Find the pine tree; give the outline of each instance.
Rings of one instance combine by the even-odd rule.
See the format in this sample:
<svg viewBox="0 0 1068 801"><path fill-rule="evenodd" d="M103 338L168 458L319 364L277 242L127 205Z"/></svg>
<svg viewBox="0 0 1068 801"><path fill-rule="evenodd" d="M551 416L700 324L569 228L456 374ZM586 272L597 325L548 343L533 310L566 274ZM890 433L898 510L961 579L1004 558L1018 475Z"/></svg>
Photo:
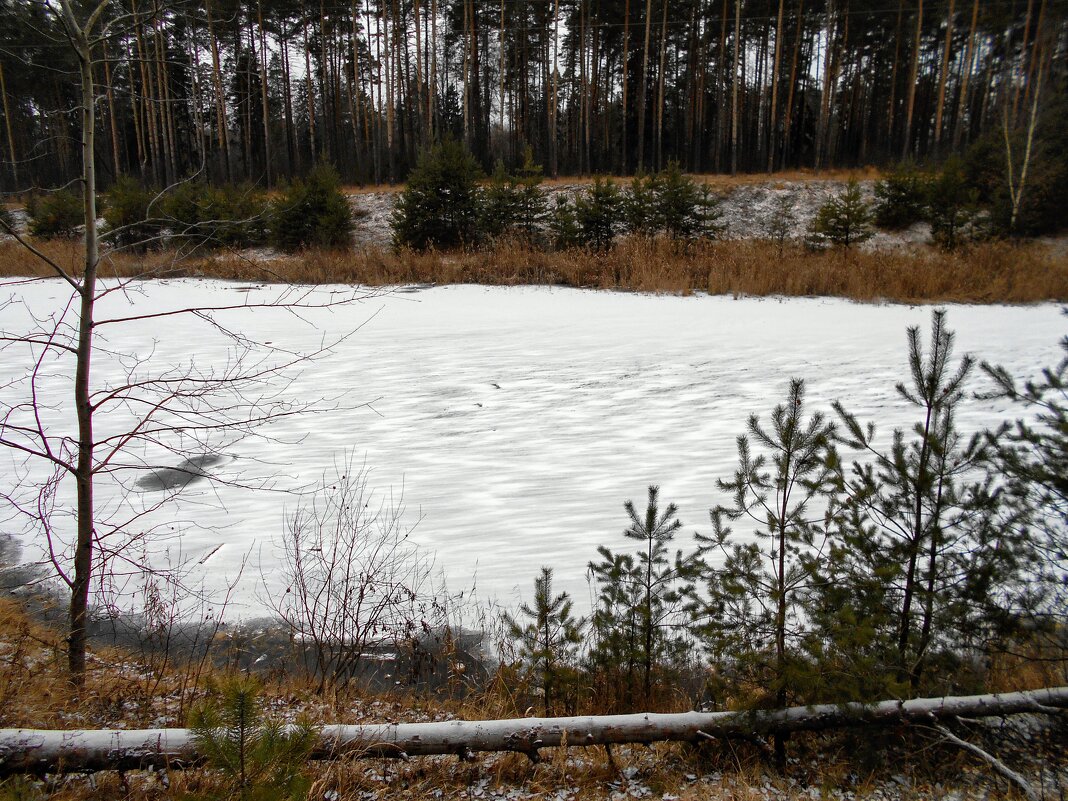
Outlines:
<svg viewBox="0 0 1068 801"><path fill-rule="evenodd" d="M795 200L790 192L779 192L773 202L771 214L768 221L768 233L773 242L777 243L779 259L783 258L786 240L797 230L797 216L795 210Z"/></svg>
<svg viewBox="0 0 1068 801"><path fill-rule="evenodd" d="M612 649L612 656L627 666L627 701L633 702L635 689L640 689L642 699L647 703L652 702L653 671L665 661L669 661L685 649L685 643L671 633L677 623L685 588L682 583L692 575L692 562L678 551L673 562L669 557L667 545L683 525L676 519L677 508L673 503L661 510L659 504L659 488L650 485L645 513L640 515L632 501L627 501L624 506L631 523L623 536L643 543L643 547L632 555L618 555L603 546L598 549L603 561L589 564L589 570L598 583L599 592L597 609L594 614L594 629L605 637L596 644L594 657L604 659L604 646Z"/></svg>
<svg viewBox="0 0 1068 801"><path fill-rule="evenodd" d="M657 205L658 183L658 176L639 173L632 179L628 190L625 195L624 208L625 229L628 234L645 237L653 237L661 228Z"/></svg>
<svg viewBox="0 0 1068 801"><path fill-rule="evenodd" d="M876 446L874 424L863 425L838 402L834 405L842 423L841 441L847 449L865 455L838 474L839 518L835 539L837 559L831 562L823 585L830 590L823 603L831 619L844 610L873 622L877 633L866 645L891 671L871 684L916 693L940 645L947 656L963 642L981 640L991 626L1005 618L996 607L1019 564L1021 540L998 526L998 493L992 476L972 475L984 457L984 445L977 436L965 441L955 427L955 412L974 362L968 355L952 368L953 335L946 326L944 311L933 313L929 351L925 355L918 328L908 330L908 359L912 382L897 384L897 395L920 414L910 439L901 428L894 431L889 451Z"/></svg>
<svg viewBox="0 0 1068 801"><path fill-rule="evenodd" d="M101 236L119 248L135 248L142 251L151 246L159 247L164 223L160 218L158 191L143 187L131 177L121 177L105 194L102 214L108 230Z"/></svg>
<svg viewBox="0 0 1068 801"><path fill-rule="evenodd" d="M513 175L513 179L517 200L517 228L529 240L533 240L544 224L548 214L546 196L541 187L543 180L543 170L541 165L535 162L532 148L528 145L524 150L523 162Z"/></svg>
<svg viewBox="0 0 1068 801"><path fill-rule="evenodd" d="M876 198L873 216L875 224L881 228L892 230L901 230L927 218L928 182L911 164L907 163L898 166L882 180L876 182L874 190Z"/></svg>
<svg viewBox="0 0 1068 801"><path fill-rule="evenodd" d="M262 699L262 687L258 679L247 674L225 678L209 687L209 697L192 709L189 725L199 751L211 765L223 771L230 780L234 794L241 798L304 798L311 783L302 774L305 763L318 739L315 729L303 720L290 727L265 715Z"/></svg>
<svg viewBox="0 0 1068 801"><path fill-rule="evenodd" d="M29 231L33 236L43 238L70 238L75 236L79 227L83 222L81 197L71 191L63 189L43 194L32 194L26 205L26 211L30 218Z"/></svg>
<svg viewBox="0 0 1068 801"><path fill-rule="evenodd" d="M329 164L320 164L309 173L306 179L294 181L282 194L274 204L271 216L271 239L275 246L287 250L296 250L304 247L347 248L351 246L352 211L347 198L341 190L339 175Z"/></svg>
<svg viewBox="0 0 1068 801"><path fill-rule="evenodd" d="M933 241L945 250L954 250L961 245L978 237L980 233L978 226L978 191L967 182L960 160L954 157L948 160L938 174L928 183L926 200Z"/></svg>
<svg viewBox="0 0 1068 801"><path fill-rule="evenodd" d="M671 239L693 239L702 234L705 225L702 213L704 205L704 198L695 181L690 177L683 174L677 161L673 160L657 177L654 189L657 225Z"/></svg>
<svg viewBox="0 0 1068 801"><path fill-rule="evenodd" d="M461 144L453 140L447 140L423 153L395 207L391 220L394 244L399 247L410 247L418 250L472 246L479 242L482 232L484 193L478 182L483 174L474 158Z"/></svg>
<svg viewBox="0 0 1068 801"><path fill-rule="evenodd" d="M619 226L619 221L623 205L623 197L614 181L597 176L587 192L575 199L575 214L583 244L600 251L607 250L614 242Z"/></svg>
<svg viewBox="0 0 1068 801"><path fill-rule="evenodd" d="M982 370L994 382L995 388L981 397L1007 399L1030 412L1030 418L1007 423L987 435L991 449L989 468L1006 481L1006 502L1013 526L1004 525L1003 530L1011 531L1015 527L1026 526L1035 559L1029 573L1028 589L1034 597L1025 605L1043 625L1037 626L1036 631L1055 633L1058 626L1063 628L1068 607L1068 578L1063 567L1068 561L1068 336L1061 340L1062 357L1056 365L1043 370L1040 379L1019 383L1004 367L983 363Z"/></svg>
<svg viewBox="0 0 1068 801"><path fill-rule="evenodd" d="M806 690L805 666L799 655L799 644L804 627L802 605L813 580L826 537L825 509L832 483L834 456L830 448L834 428L819 412L804 420L804 381L795 378L790 384L787 400L773 409L770 429L763 426L755 414L748 419L748 434L738 438L739 465L733 479L717 481L719 489L732 494L732 503L712 508L713 537L697 536L702 556L715 550L724 556L722 567L704 570L708 584L708 605L699 609L698 624L720 656L747 668L745 681L765 687L774 706L784 708L792 695L804 697ZM753 523L756 542L738 542L727 522ZM776 759L780 768L785 766L785 739L779 735L776 739ZM750 437L763 452L753 454Z"/></svg>
<svg viewBox="0 0 1068 801"><path fill-rule="evenodd" d="M561 195L556 195L555 204L549 216L548 225L553 247L558 250L564 250L583 245L582 232L578 222L574 202Z"/></svg>
<svg viewBox="0 0 1068 801"><path fill-rule="evenodd" d="M518 611L531 621L524 625L509 614L504 617L510 636L520 643L520 657L537 676L542 697L544 715L553 714L554 704L565 699L569 677L572 672L585 621L575 619L572 613L572 600L567 592L552 596L552 569L543 566L540 577L536 578L533 605L523 604ZM574 714L573 703L569 713Z"/></svg>
<svg viewBox="0 0 1068 801"><path fill-rule="evenodd" d="M812 224L811 232L817 242L827 241L835 245L847 247L869 240L873 234L870 224L872 217L868 203L864 200L859 184L855 179L851 179L843 192L829 200L819 208Z"/></svg>
<svg viewBox="0 0 1068 801"><path fill-rule="evenodd" d="M503 161L498 161L488 184L485 188L482 229L489 236L496 237L506 234L518 235L529 241L535 241L547 216L546 198L540 187L542 181L541 166L534 162L532 149L527 147L524 153L524 162L515 173L506 172Z"/></svg>
<svg viewBox="0 0 1068 801"><path fill-rule="evenodd" d="M639 615L640 601L640 582L633 556L613 552L604 545L597 548L600 558L598 562L591 561L588 566L588 577L596 583L597 597L591 620L593 642L589 657L591 672L603 682L612 684L616 703L626 709L632 709L638 699L638 678L642 637Z"/></svg>
<svg viewBox="0 0 1068 801"><path fill-rule="evenodd" d="M515 228L519 218L519 201L512 176L506 171L503 161L499 159L496 163L492 174L484 189L480 227L482 233L491 238L499 237Z"/></svg>

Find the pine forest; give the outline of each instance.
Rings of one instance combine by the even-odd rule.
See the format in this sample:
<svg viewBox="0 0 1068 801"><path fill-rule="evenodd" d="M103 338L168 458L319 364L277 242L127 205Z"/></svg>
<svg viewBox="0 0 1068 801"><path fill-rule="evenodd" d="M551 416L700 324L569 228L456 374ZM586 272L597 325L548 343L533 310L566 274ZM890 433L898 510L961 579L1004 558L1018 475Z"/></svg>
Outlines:
<svg viewBox="0 0 1068 801"><path fill-rule="evenodd" d="M126 174L160 187L197 173L215 182L251 181L267 187L307 173L317 160L332 162L346 183L401 182L428 144L450 137L463 142L488 172L497 160L517 164L528 145L548 175L619 174L661 170L674 160L688 173L755 172L800 168L839 168L938 159L991 136L999 147L1003 130L1025 127L1040 104L1062 103L1068 11L1064 0L557 0L116 0L107 6L94 50L93 76L99 96L97 156L102 186ZM3 95L3 185L8 192L62 185L78 175L77 62L58 17L41 0L4 0L0 7L0 89Z"/></svg>

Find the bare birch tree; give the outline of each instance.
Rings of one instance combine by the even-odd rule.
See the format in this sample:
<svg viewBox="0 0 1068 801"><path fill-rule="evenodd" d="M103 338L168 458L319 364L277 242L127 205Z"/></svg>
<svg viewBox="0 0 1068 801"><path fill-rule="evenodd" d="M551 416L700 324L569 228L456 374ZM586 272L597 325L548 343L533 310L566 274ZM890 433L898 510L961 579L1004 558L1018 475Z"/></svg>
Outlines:
<svg viewBox="0 0 1068 801"><path fill-rule="evenodd" d="M142 540L147 519L195 479L208 478L222 451L266 424L320 406L316 400L291 400L285 391L300 366L329 352L332 343L323 341L306 353L285 349L245 336L240 329L254 310L278 309L293 312L336 305L337 301L320 302L313 294L286 289L262 301L213 306L182 305L146 310L139 304L140 280L159 275L149 271L127 279L105 278L112 250L98 229L96 200L94 64L109 25L123 24L123 16L109 16L110 0L101 0L87 11L68 0L51 0L46 8L60 20L79 65L84 233L80 271L58 261L14 230L8 231L47 267L53 286L64 288L46 310L28 294L40 278L7 282L11 294L0 305L7 321L0 331L0 348L7 363L26 365L26 374L6 382L0 405L0 444L12 462L0 491L0 500L44 546L47 562L69 593L68 667L73 684L83 683L92 588L149 569L132 544ZM195 342L221 344L227 355L222 364L204 366L192 358L160 365L151 353L115 351L109 344L109 332L130 324L149 325L162 332L180 319L196 324ZM137 481L154 474L159 495L145 496Z"/></svg>

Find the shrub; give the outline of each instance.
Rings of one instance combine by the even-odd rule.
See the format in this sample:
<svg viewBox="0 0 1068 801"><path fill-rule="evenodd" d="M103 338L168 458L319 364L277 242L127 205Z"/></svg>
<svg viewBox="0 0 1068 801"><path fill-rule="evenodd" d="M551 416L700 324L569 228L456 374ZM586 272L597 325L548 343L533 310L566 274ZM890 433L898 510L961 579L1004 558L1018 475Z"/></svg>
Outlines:
<svg viewBox="0 0 1068 801"><path fill-rule="evenodd" d="M1 203L0 205L0 234L6 234L15 230L16 226L14 217L9 209Z"/></svg>
<svg viewBox="0 0 1068 801"><path fill-rule="evenodd" d="M478 183L482 173L475 159L460 143L450 140L435 146L422 155L395 207L391 220L394 244L399 247L409 247L417 249L462 247L479 242L483 219L483 192Z"/></svg>
<svg viewBox="0 0 1068 801"><path fill-rule="evenodd" d="M152 205L158 194L154 189L145 188L133 178L125 176L119 179L104 196L103 214L108 230L107 235L117 247L145 250L149 245L158 244L163 222L155 216L156 212Z"/></svg>
<svg viewBox="0 0 1068 801"><path fill-rule="evenodd" d="M164 203L164 211L169 220L173 237L183 242L210 247L226 246L245 247L266 242L269 205L261 191L249 185L230 185L211 187L201 183L187 182L181 184L169 193Z"/></svg>
<svg viewBox="0 0 1068 801"><path fill-rule="evenodd" d="M610 179L597 177L586 194L577 198L575 202L575 213L580 235L580 243L599 250L607 250L615 239L624 199L617 185Z"/></svg>
<svg viewBox="0 0 1068 801"><path fill-rule="evenodd" d="M76 235L78 228L85 223L81 196L69 190L59 190L42 195L32 195L25 209L30 217L30 233L35 236L45 238L72 237Z"/></svg>
<svg viewBox="0 0 1068 801"><path fill-rule="evenodd" d="M941 171L928 185L928 198L929 218L932 228L932 237L936 244L947 250L952 250L965 243L980 237L982 233L979 224L978 190L968 184L961 161L955 157L948 160Z"/></svg>
<svg viewBox="0 0 1068 801"><path fill-rule="evenodd" d="M340 180L335 170L330 165L320 164L315 167L304 180L293 181L273 205L270 223L270 238L273 245L284 250L295 250L305 247L348 248L351 244L352 212L348 200L340 188Z"/></svg>
<svg viewBox="0 0 1068 801"><path fill-rule="evenodd" d="M874 221L878 227L891 230L901 230L925 219L927 213L928 181L910 165L900 165L882 181L875 182L876 203L874 209Z"/></svg>
<svg viewBox="0 0 1068 801"><path fill-rule="evenodd" d="M869 205L863 198L859 185L855 179L851 179L843 193L832 198L822 205L818 211L811 227L812 240L818 244L826 242L847 247L868 240L873 234L871 227L871 213Z"/></svg>

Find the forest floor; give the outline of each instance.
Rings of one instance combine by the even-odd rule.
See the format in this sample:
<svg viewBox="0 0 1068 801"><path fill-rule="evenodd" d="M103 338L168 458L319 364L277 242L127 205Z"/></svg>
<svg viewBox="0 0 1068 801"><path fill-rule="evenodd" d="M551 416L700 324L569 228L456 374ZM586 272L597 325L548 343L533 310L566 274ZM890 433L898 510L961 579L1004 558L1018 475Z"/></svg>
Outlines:
<svg viewBox="0 0 1068 801"><path fill-rule="evenodd" d="M452 756L415 758L405 761L354 758L308 764L309 801L345 801L349 799L434 799L462 801L477 799L528 799L614 801L651 798L666 801L750 801L821 799L887 801L894 799L1012 799L1018 795L989 765L947 744L922 726L888 731L865 731L796 737L789 746L790 760L784 774L770 766L766 746L741 741L647 746L543 749L540 764L518 754L482 754L467 762ZM113 648L93 649L85 688L75 693L65 681L63 635L31 618L15 599L0 600L0 726L71 729L182 726L192 703L201 696L212 668L188 666ZM429 694L404 688L385 694L353 692L317 696L306 681L279 673L265 681L265 707L269 715L288 721L302 715L318 723L410 722L524 716L501 689L473 689L463 697ZM226 778L216 770L202 769L12 778L0 784L0 800L153 798L158 800L226 797ZM1068 790L1068 729L1062 716L1059 722L1040 715L1024 715L1005 720L967 724L967 736L1028 777L1043 798L1064 798Z"/></svg>

